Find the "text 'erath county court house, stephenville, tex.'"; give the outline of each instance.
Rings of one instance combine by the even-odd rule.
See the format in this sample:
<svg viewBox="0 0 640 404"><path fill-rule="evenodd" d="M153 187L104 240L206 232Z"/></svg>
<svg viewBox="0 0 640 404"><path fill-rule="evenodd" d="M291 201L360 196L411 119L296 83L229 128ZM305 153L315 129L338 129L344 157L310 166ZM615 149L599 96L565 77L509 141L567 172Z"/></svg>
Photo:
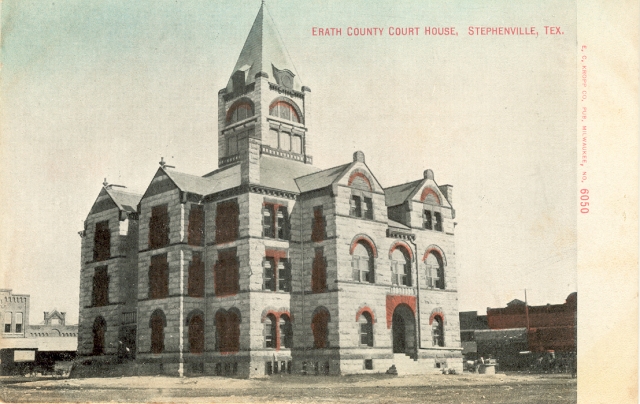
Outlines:
<svg viewBox="0 0 640 404"><path fill-rule="evenodd" d="M130 354L141 372L223 375L254 377L278 373L335 374L382 373L394 368L400 374L432 373L450 369L462 372L455 259L452 185L438 185L431 170L415 181L383 189L366 164L363 152L355 152L352 161L323 171L312 164L311 143L314 136L304 123L310 90L302 84L264 3L259 11L226 87L218 92L218 169L201 177L179 172L162 162L143 196L105 182L85 222L82 245L78 354L88 356Z"/></svg>

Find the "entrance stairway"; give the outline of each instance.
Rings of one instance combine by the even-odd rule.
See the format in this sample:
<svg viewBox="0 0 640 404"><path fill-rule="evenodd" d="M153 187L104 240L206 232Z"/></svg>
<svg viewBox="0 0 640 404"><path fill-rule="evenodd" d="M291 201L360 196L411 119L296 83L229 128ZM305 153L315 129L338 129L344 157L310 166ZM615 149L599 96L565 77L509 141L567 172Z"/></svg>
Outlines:
<svg viewBox="0 0 640 404"><path fill-rule="evenodd" d="M434 373L434 369L428 366L426 362L413 359L407 355L402 353L395 353L394 356L394 363L391 367L387 372L391 374L406 375L417 375L430 374Z"/></svg>

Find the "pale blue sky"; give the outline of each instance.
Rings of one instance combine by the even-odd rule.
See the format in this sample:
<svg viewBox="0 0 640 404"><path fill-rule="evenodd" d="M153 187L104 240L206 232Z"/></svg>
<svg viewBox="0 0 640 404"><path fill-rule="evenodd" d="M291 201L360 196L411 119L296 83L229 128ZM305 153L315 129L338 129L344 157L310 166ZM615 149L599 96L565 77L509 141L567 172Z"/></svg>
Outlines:
<svg viewBox="0 0 640 404"><path fill-rule="evenodd" d="M324 168L348 162L354 150L364 150L370 168L384 187L420 178L424 169L432 168L438 184L453 184L457 226L456 233L460 310L483 310L500 306L514 298L522 298L526 287L531 304L560 303L576 288L575 253L575 110L575 9L564 1L463 1L455 2L389 1L367 2L268 0L267 4L304 84L311 88L309 124L315 165ZM2 98L0 150L4 206L0 227L0 286L32 294L32 322L41 321L41 312L56 307L77 321L80 239L78 233L104 179L143 192L163 156L184 173L203 174L217 167L217 91L225 86L260 5L260 1L7 1L2 1ZM458 37L346 37L346 27L456 26ZM468 25L536 26L539 37L469 37ZM313 27L343 27L343 37L312 37ZM564 36L543 36L544 25L563 26Z"/></svg>

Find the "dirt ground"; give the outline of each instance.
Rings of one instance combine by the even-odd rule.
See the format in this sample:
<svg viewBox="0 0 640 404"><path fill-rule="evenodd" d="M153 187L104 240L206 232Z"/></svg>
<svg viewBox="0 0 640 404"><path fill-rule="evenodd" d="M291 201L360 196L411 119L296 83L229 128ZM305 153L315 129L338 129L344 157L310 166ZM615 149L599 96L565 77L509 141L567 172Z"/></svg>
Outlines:
<svg viewBox="0 0 640 404"><path fill-rule="evenodd" d="M575 403L577 392L576 380L565 374L541 375L515 374L482 375L466 374L460 375L398 376L379 375L365 376L286 376L255 380L246 380L215 377L176 378L159 376L139 377L72 379L56 379L0 378L0 399L4 402L193 402L220 403L270 403L274 402L303 403L418 403Z"/></svg>

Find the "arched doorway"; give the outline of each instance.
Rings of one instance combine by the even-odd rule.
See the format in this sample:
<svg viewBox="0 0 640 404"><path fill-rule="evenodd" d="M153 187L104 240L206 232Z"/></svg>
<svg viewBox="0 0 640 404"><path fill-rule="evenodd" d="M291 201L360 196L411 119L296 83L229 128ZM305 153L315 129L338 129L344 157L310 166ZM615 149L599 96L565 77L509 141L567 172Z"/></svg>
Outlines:
<svg viewBox="0 0 640 404"><path fill-rule="evenodd" d="M414 355L416 350L415 337L415 322L414 315L410 307L405 304L400 304L395 308L392 319L393 351L395 353L404 353L410 355Z"/></svg>

